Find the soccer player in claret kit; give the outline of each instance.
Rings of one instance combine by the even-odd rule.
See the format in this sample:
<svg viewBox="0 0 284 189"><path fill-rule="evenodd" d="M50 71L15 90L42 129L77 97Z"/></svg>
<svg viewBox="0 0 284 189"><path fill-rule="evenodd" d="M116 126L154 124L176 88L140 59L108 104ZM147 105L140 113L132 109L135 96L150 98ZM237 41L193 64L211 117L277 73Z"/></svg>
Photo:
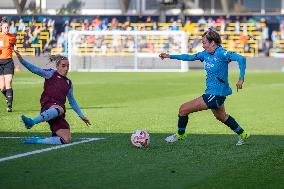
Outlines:
<svg viewBox="0 0 284 189"><path fill-rule="evenodd" d="M2 17L1 25L0 30L1 28L0 37L0 89L4 96L5 96L7 104L7 110L8 112L12 112L13 95L12 82L13 77L14 73L14 63L12 58L13 50L14 47L16 43L16 37L9 33L9 24L6 18L7 17Z"/></svg>
<svg viewBox="0 0 284 189"><path fill-rule="evenodd" d="M191 55L186 54L176 55L170 55L166 53L162 53L159 55L161 59L167 58L188 61L201 60L199 61L205 62L204 67L207 75L206 82L206 87L205 94L197 98L185 103L180 106L178 117L178 132L166 138L165 140L170 143L186 139L185 131L188 121L188 115L194 112L211 109L212 112L216 118L218 120L226 125L236 133L239 135L239 139L236 145L240 145L244 144L249 135L236 121L234 118L226 113L224 103L227 96L232 94L232 90L229 85L228 80L228 64L232 61L237 61L239 65L240 73L239 79L236 85L237 91L242 88L244 81L246 62L245 57L233 52L228 51L221 46L221 38L217 31L211 28L202 35L202 42L204 51Z"/></svg>
<svg viewBox="0 0 284 189"><path fill-rule="evenodd" d="M65 108L66 96L72 108L78 115L87 125L91 125L89 121L84 115L81 111L73 95L73 88L71 80L66 77L68 72L69 67L69 63L67 58L60 55L50 56L50 61L56 63L56 70L51 69L45 70L35 66L23 59L19 52L15 51L16 54L19 60L27 69L33 73L45 78L44 86L44 90L41 96L40 102L41 104L41 113L36 117L32 119L24 115L21 116L21 118L24 123L26 128L30 129L36 124L43 122L48 122L52 133L52 137L44 138L34 137L31 139L24 140L24 144L66 144L71 142L71 137L70 128L68 123L65 119L65 114L66 110Z"/></svg>

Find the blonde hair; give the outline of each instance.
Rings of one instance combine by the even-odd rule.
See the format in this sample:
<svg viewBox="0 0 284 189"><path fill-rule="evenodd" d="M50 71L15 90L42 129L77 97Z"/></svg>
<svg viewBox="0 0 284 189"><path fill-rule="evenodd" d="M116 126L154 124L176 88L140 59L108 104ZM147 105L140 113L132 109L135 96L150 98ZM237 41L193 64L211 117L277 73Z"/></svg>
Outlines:
<svg viewBox="0 0 284 189"><path fill-rule="evenodd" d="M0 24L0 32L2 32L2 25L6 23L9 25L9 21L8 23L7 17L3 16Z"/></svg>
<svg viewBox="0 0 284 189"><path fill-rule="evenodd" d="M55 62L57 66L59 64L61 60L68 60L68 58L59 54L55 55L50 55L49 58L50 63L51 62Z"/></svg>

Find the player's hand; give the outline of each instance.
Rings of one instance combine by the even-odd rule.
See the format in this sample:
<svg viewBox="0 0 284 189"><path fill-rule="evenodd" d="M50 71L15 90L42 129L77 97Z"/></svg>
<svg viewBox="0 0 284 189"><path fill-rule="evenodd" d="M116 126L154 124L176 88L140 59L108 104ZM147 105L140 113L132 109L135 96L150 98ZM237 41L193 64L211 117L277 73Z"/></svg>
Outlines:
<svg viewBox="0 0 284 189"><path fill-rule="evenodd" d="M91 125L91 124L87 117L82 117L81 119L84 121L87 126Z"/></svg>
<svg viewBox="0 0 284 189"><path fill-rule="evenodd" d="M23 59L21 55L18 50L15 49L13 50L17 56L19 60L20 61L24 60Z"/></svg>
<svg viewBox="0 0 284 189"><path fill-rule="evenodd" d="M162 60L166 58L169 58L169 54L165 53L161 53L159 56Z"/></svg>
<svg viewBox="0 0 284 189"><path fill-rule="evenodd" d="M244 82L245 81L241 79L237 82L236 86L237 88L237 93L239 89L242 89L242 86Z"/></svg>

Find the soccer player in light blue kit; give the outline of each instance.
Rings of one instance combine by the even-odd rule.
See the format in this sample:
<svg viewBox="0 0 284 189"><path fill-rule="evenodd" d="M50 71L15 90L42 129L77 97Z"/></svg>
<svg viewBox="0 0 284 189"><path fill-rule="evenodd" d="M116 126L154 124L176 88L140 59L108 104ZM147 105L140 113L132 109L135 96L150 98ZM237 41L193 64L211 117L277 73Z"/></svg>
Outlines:
<svg viewBox="0 0 284 189"><path fill-rule="evenodd" d="M195 99L181 105L179 109L178 129L177 133L167 137L165 140L170 143L186 139L185 131L188 121L188 115L194 112L211 109L212 112L217 119L232 129L236 133L239 135L239 139L236 145L240 145L244 144L249 135L236 121L234 118L226 113L224 103L227 96L232 94L232 90L229 85L228 80L228 64L232 61L238 61L240 71L239 80L236 85L237 91L242 88L244 81L246 62L246 58L236 53L228 51L221 46L221 39L219 34L211 28L202 35L202 42L204 51L191 55L186 54L176 55L170 55L166 53L162 53L158 56L162 59L167 58L188 61L192 61L199 60L204 63L204 68L206 72L206 87L205 94Z"/></svg>

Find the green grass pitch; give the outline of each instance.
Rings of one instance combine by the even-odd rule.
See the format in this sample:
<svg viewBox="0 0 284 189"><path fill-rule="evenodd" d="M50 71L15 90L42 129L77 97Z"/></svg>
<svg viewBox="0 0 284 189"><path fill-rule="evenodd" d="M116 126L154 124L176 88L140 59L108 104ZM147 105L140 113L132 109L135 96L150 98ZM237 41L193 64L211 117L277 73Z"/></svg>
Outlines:
<svg viewBox="0 0 284 189"><path fill-rule="evenodd" d="M283 150L284 144L284 73L276 72L247 72L244 89L237 93L235 87L239 73L231 72L229 77L234 93L226 99L226 111L238 121L240 125L251 133L251 137L244 146L235 146L238 137L227 127L216 120L210 110L191 114L189 120L189 124L186 131L189 135L188 140L168 145L163 139L168 135L176 132L178 108L183 103L203 94L205 86L205 74L201 71L191 71L187 73L70 73L69 78L73 80L75 97L82 110L92 123L91 127L87 128L67 104L67 119L71 126L73 141L78 141L82 138L91 137L103 137L107 139L78 145L6 161L0 162L0 189L37 188L101 188L162 188L184 189L201 188L221 188L252 189L283 188L284 184L283 174L284 166ZM15 73L14 84L14 109L13 113L7 113L4 97L0 95L0 137L14 137L49 136L50 132L47 124L41 123L30 130L26 130L20 120L20 115L36 116L39 112L39 100L42 89L43 79L27 72ZM0 158L6 157L45 148L54 147L46 145L24 145L21 138L0 138ZM130 133L137 129L145 129L150 133L151 141L149 148L145 149L137 149L130 144Z"/></svg>

